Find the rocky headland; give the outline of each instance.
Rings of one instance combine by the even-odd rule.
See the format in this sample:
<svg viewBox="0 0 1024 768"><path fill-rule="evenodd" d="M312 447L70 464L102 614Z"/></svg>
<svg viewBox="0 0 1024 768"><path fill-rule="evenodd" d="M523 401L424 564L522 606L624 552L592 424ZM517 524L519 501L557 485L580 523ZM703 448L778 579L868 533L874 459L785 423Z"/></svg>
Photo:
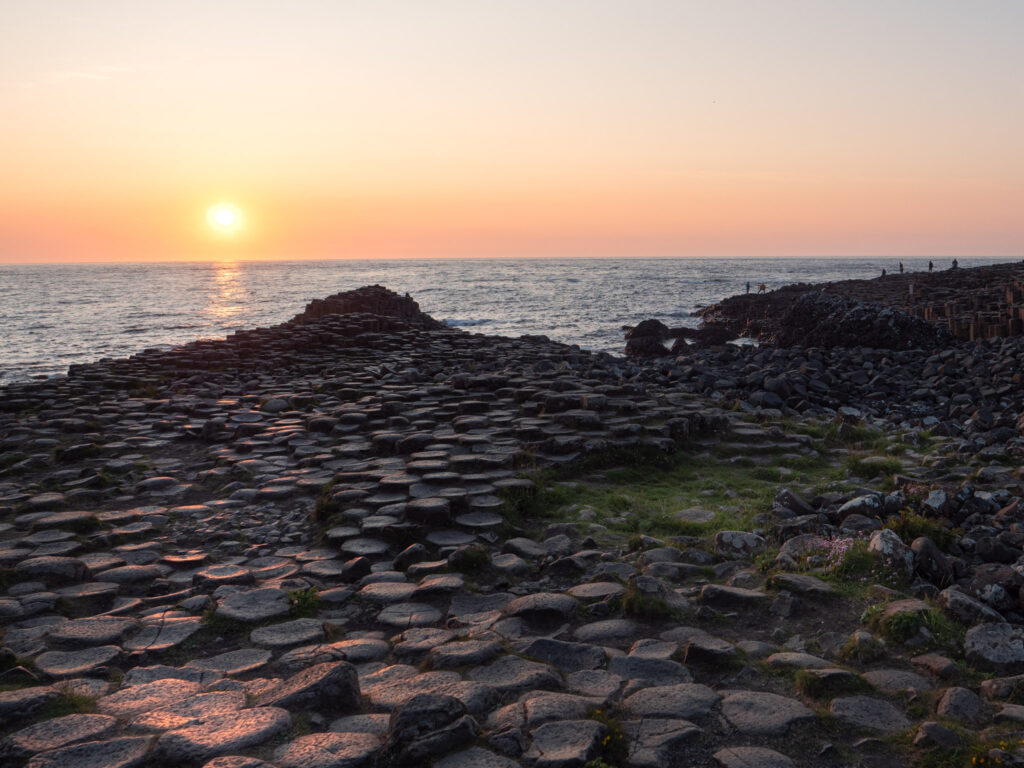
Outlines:
<svg viewBox="0 0 1024 768"><path fill-rule="evenodd" d="M595 354L537 337L503 338L450 329L422 312L413 299L374 286L316 301L286 324L72 368L66 377L8 386L0 392L0 755L5 765L43 767L203 766L209 768L565 767L944 766L1019 762L1024 716L1024 487L1020 478L1023 340L1011 335L963 341L952 324L890 306L884 321L853 292L798 290L802 311L774 330L761 347L725 344L742 312L669 351L660 324L649 323L645 352L628 358Z"/></svg>

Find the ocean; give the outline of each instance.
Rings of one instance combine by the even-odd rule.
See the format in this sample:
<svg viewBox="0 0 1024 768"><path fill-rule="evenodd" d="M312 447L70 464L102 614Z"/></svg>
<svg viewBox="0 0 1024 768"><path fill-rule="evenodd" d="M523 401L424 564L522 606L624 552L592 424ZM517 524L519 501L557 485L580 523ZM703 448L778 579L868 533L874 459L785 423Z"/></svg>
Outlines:
<svg viewBox="0 0 1024 768"><path fill-rule="evenodd" d="M879 276L881 270L898 271L899 259L817 259L797 258L715 259L451 259L128 263L106 264L0 265L0 383L65 374L70 364L130 355L146 348L177 345L201 338L222 338L234 330L276 324L301 312L309 300L370 284L380 284L416 299L423 311L454 326L484 333L514 336L536 333L590 350L620 353L623 347L623 327L653 316L672 326L697 326L696 309L762 283L770 289L795 282L819 282ZM902 259L907 271L927 270L928 259ZM962 268L1008 260L960 258ZM935 258L936 268L949 268L949 258Z"/></svg>

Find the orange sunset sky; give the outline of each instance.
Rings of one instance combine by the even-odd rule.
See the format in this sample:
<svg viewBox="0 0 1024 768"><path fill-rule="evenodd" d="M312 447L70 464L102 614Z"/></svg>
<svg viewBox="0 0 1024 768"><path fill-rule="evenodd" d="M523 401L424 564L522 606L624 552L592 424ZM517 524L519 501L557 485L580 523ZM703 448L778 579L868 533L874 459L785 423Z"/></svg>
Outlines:
<svg viewBox="0 0 1024 768"><path fill-rule="evenodd" d="M34 0L0 5L0 262L417 256L658 256L969 255L1020 257L1024 250L1024 3L1017 0L675 0L359 1ZM235 206L237 226L211 227L207 212L219 202Z"/></svg>

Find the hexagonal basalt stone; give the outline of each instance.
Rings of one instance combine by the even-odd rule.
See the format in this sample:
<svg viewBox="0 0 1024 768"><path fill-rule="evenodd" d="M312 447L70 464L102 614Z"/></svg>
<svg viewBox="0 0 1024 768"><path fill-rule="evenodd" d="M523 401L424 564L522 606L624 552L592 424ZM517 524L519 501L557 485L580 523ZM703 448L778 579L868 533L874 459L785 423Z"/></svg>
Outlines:
<svg viewBox="0 0 1024 768"><path fill-rule="evenodd" d="M287 593L283 590L271 587L237 592L229 594L220 599L216 611L216 615L242 622L256 623L287 614L290 609L290 605Z"/></svg>
<svg viewBox="0 0 1024 768"><path fill-rule="evenodd" d="M437 595L455 593L464 588L465 580L460 574L432 574L424 577L417 586L414 597L420 599L428 599Z"/></svg>
<svg viewBox="0 0 1024 768"><path fill-rule="evenodd" d="M278 706L293 709L308 709L324 712L346 713L359 709L361 692L357 674L353 665L343 661L335 661L316 665L300 672L261 693L258 698L259 706Z"/></svg>
<svg viewBox="0 0 1024 768"><path fill-rule="evenodd" d="M899 732L909 727L910 723L905 714L886 701L869 696L854 696L834 699L830 705L830 712L839 719L849 724L887 733Z"/></svg>
<svg viewBox="0 0 1024 768"><path fill-rule="evenodd" d="M487 666L479 667L470 671L469 675L470 679L490 685L503 694L517 694L527 690L562 688L562 680L555 670L547 665L530 661L514 656L504 656Z"/></svg>
<svg viewBox="0 0 1024 768"><path fill-rule="evenodd" d="M85 577L86 569L84 563L76 558L52 556L45 556L22 560L13 568L20 579L41 581L49 585L72 584L81 580Z"/></svg>
<svg viewBox="0 0 1024 768"><path fill-rule="evenodd" d="M147 585L154 580L162 577L170 571L168 567L155 564L148 565L126 565L104 571L98 575L105 581L125 585Z"/></svg>
<svg viewBox="0 0 1024 768"><path fill-rule="evenodd" d="M630 619L607 619L582 625L576 628L573 633L576 639L585 642L616 647L629 643L640 634L640 627Z"/></svg>
<svg viewBox="0 0 1024 768"><path fill-rule="evenodd" d="M250 634L250 640L256 645L268 648L284 648L318 641L324 638L325 634L322 621L311 618L301 618L292 621L261 627L253 630Z"/></svg>
<svg viewBox="0 0 1024 768"><path fill-rule="evenodd" d="M382 743L381 737L375 734L355 732L337 733L326 732L307 735L281 747L275 752L274 761L282 768L308 768L315 766L346 768L369 768L375 764L377 755L381 751Z"/></svg>
<svg viewBox="0 0 1024 768"><path fill-rule="evenodd" d="M442 615L440 611L429 604L408 602L403 602L390 605L383 609L377 616L378 622L394 627L403 628L427 626L440 621Z"/></svg>
<svg viewBox="0 0 1024 768"><path fill-rule="evenodd" d="M533 658L569 673L584 670L596 669L605 663L607 655L602 647L586 644L569 642L545 638L536 638L520 650L527 657Z"/></svg>
<svg viewBox="0 0 1024 768"><path fill-rule="evenodd" d="M62 648L79 648L98 645L105 645L117 642L127 633L138 626L138 622L132 618L98 616L98 617L78 619L63 623L48 633L47 638L52 645Z"/></svg>
<svg viewBox="0 0 1024 768"><path fill-rule="evenodd" d="M331 559L318 560L306 563L302 568L302 572L311 576L321 579L340 579L345 577L348 573L348 567L346 561L336 558Z"/></svg>
<svg viewBox="0 0 1024 768"><path fill-rule="evenodd" d="M94 513L87 511L75 511L71 510L47 514L34 520L31 527L36 530L52 528L68 527L77 530L82 530L95 525L96 519Z"/></svg>
<svg viewBox="0 0 1024 768"><path fill-rule="evenodd" d="M128 687L168 680L180 680L205 686L213 683L223 678L223 673L209 669L189 667L172 667L158 664L149 666L132 668L124 675L123 686Z"/></svg>
<svg viewBox="0 0 1024 768"><path fill-rule="evenodd" d="M111 607L120 589L120 585L110 582L87 582L57 589L56 593L61 601L67 608L66 612L75 615L91 614L107 610Z"/></svg>
<svg viewBox="0 0 1024 768"><path fill-rule="evenodd" d="M202 688L199 683L175 679L161 679L152 682L129 686L100 699L97 705L100 712L117 717L127 717L166 707L199 693Z"/></svg>
<svg viewBox="0 0 1024 768"><path fill-rule="evenodd" d="M0 757L25 758L37 753L59 749L77 742L100 740L111 734L118 724L115 718L107 715L89 714L71 714L34 724L12 734L0 743Z"/></svg>
<svg viewBox="0 0 1024 768"><path fill-rule="evenodd" d="M451 754L435 763L435 768L518 768L519 764L508 758L479 747L471 747L469 749Z"/></svg>
<svg viewBox="0 0 1024 768"><path fill-rule="evenodd" d="M493 512L485 511L475 511L458 516L455 520L456 524L473 531L490 529L500 527L504 522L504 517Z"/></svg>
<svg viewBox="0 0 1024 768"><path fill-rule="evenodd" d="M405 582L374 582L365 585L358 593L360 597L377 602L390 603L395 603L408 600L416 590L417 585Z"/></svg>
<svg viewBox="0 0 1024 768"><path fill-rule="evenodd" d="M745 735L780 735L785 733L792 724L816 719L815 713L796 700L770 693L747 691L741 691L726 696L722 702L722 713L729 722Z"/></svg>
<svg viewBox="0 0 1024 768"><path fill-rule="evenodd" d="M341 551L350 556L356 556L369 557L387 555L390 546L385 542L380 540L361 537L346 540L341 546Z"/></svg>
<svg viewBox="0 0 1024 768"><path fill-rule="evenodd" d="M167 707L138 715L130 722L129 729L138 732L161 732L186 727L211 718L229 714L242 709L246 703L246 695L240 691L222 691L200 694L183 700Z"/></svg>
<svg viewBox="0 0 1024 768"><path fill-rule="evenodd" d="M730 747L716 751L713 756L722 768L796 768L796 764L788 757L774 750L762 747Z"/></svg>
<svg viewBox="0 0 1024 768"><path fill-rule="evenodd" d="M567 590L568 594L575 598L583 600L603 600L620 596L625 593L625 588L620 584L613 582L593 582L576 585Z"/></svg>
<svg viewBox="0 0 1024 768"><path fill-rule="evenodd" d="M272 657L271 650L243 648L207 658L191 660L184 666L201 670L212 670L228 675L239 675L254 671L266 665Z"/></svg>
<svg viewBox="0 0 1024 768"><path fill-rule="evenodd" d="M469 544L477 539L474 535L462 531L452 530L436 530L427 534L426 539L429 543L439 548L464 546Z"/></svg>
<svg viewBox="0 0 1024 768"><path fill-rule="evenodd" d="M593 720L566 720L547 723L531 732L531 745L525 756L536 768L562 768L566 766L581 766L594 757L599 751L601 738L605 732L605 727L600 723Z"/></svg>
<svg viewBox="0 0 1024 768"><path fill-rule="evenodd" d="M0 691L0 725L7 725L25 718L36 712L40 707L58 697L58 691L52 686L36 686L6 691Z"/></svg>
<svg viewBox="0 0 1024 768"><path fill-rule="evenodd" d="M769 597L765 592L717 584L708 584L701 588L700 599L701 603L713 608L752 608L764 603Z"/></svg>
<svg viewBox="0 0 1024 768"><path fill-rule="evenodd" d="M457 633L453 630L438 628L413 628L402 633L399 640L394 646L394 651L396 658L406 661L416 661L422 658L433 648L452 641L457 637Z"/></svg>
<svg viewBox="0 0 1024 768"><path fill-rule="evenodd" d="M219 586L225 584L248 585L254 583L255 577L250 569L239 565L213 565L199 570L193 576L193 585L203 588L214 589Z"/></svg>
<svg viewBox="0 0 1024 768"><path fill-rule="evenodd" d="M502 652L502 645L496 641L474 640L449 643L433 648L428 655L428 662L434 669L450 669L473 665L485 664L493 659Z"/></svg>
<svg viewBox="0 0 1024 768"><path fill-rule="evenodd" d="M147 764L149 748L152 742L152 737L127 737L103 741L90 741L38 754L26 764L26 768L138 768Z"/></svg>
<svg viewBox="0 0 1024 768"><path fill-rule="evenodd" d="M101 646L73 651L52 651L41 654L34 660L34 664L40 671L49 676L55 678L85 675L98 671L111 661L120 655L121 649L116 646Z"/></svg>
<svg viewBox="0 0 1024 768"><path fill-rule="evenodd" d="M622 705L628 715L635 718L679 718L688 719L706 716L721 698L719 694L709 687L700 684L684 683L684 684L660 686L642 689L628 697Z"/></svg>
<svg viewBox="0 0 1024 768"><path fill-rule="evenodd" d="M73 532L56 529L50 529L37 532L23 538L22 542L37 546L54 543L63 542L74 537Z"/></svg>
<svg viewBox="0 0 1024 768"><path fill-rule="evenodd" d="M406 519L411 522L423 525L432 525L437 526L447 524L451 516L451 505L449 499L438 497L415 498L406 504L405 513Z"/></svg>
<svg viewBox="0 0 1024 768"><path fill-rule="evenodd" d="M528 619L564 618L574 611L578 605L578 601L570 595L559 593L535 593L514 599L505 606L504 610L507 615Z"/></svg>
<svg viewBox="0 0 1024 768"><path fill-rule="evenodd" d="M389 711L404 704L416 695L422 693L431 693L443 687L461 683L461 678L458 673L450 671L438 671L419 673L415 668L404 665L392 665L364 678L365 693L372 706Z"/></svg>
<svg viewBox="0 0 1024 768"><path fill-rule="evenodd" d="M202 620L197 617L148 617L140 632L125 642L123 646L125 650L134 652L147 651L156 653L168 650L182 643L202 627Z"/></svg>
<svg viewBox="0 0 1024 768"><path fill-rule="evenodd" d="M167 732L158 740L153 758L174 765L198 762L263 744L289 731L293 725L289 712L281 708L265 706L212 717L198 724Z"/></svg>

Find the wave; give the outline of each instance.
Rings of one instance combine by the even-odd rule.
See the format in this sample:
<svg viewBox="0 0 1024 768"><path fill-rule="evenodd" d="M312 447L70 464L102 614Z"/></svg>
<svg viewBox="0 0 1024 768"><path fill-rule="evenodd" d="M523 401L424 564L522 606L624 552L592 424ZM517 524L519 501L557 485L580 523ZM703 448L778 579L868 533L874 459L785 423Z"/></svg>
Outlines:
<svg viewBox="0 0 1024 768"><path fill-rule="evenodd" d="M491 319L467 319L463 320L450 318L446 318L442 322L446 325L453 327L467 327L483 325L493 322Z"/></svg>

